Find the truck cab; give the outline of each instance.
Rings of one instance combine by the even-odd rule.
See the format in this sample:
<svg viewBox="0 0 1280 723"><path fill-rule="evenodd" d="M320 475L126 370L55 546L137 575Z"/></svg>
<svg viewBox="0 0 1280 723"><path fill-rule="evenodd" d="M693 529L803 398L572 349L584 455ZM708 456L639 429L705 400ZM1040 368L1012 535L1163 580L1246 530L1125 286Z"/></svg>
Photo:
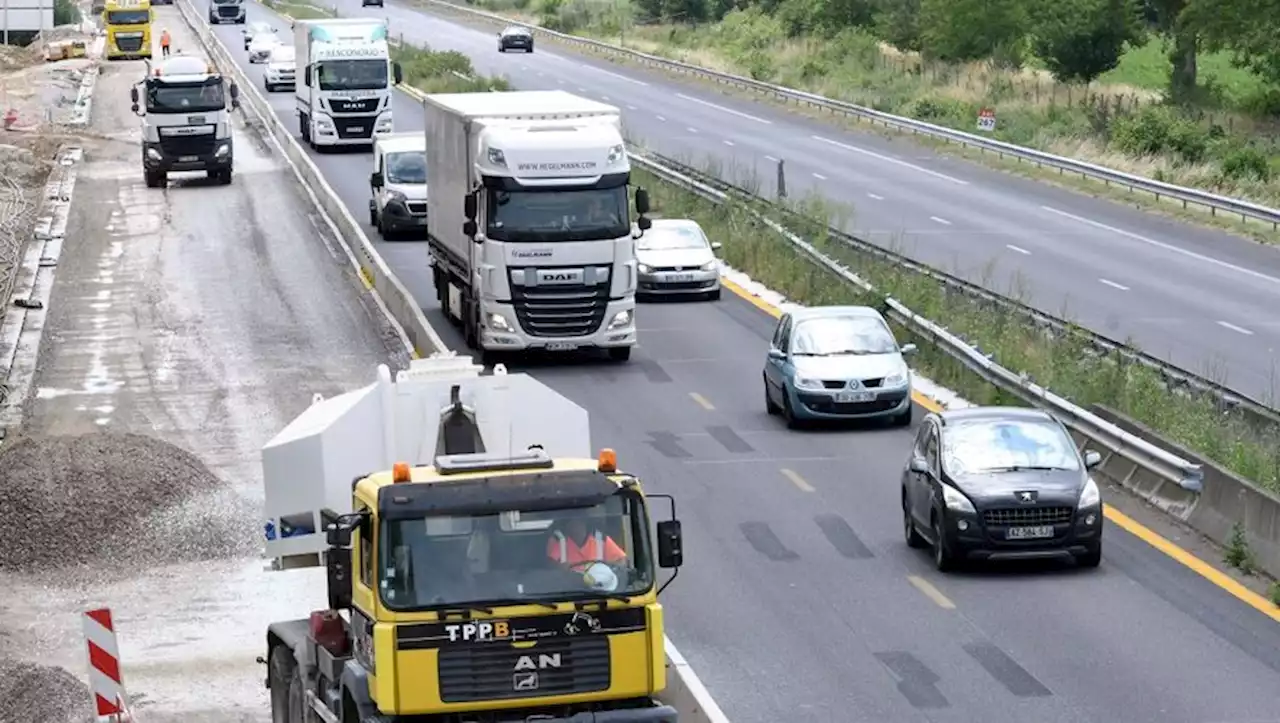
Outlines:
<svg viewBox="0 0 1280 723"><path fill-rule="evenodd" d="M153 21L153 13L149 0L106 0L102 15L106 35L104 50L105 56L110 60L125 59L152 58L151 26Z"/></svg>
<svg viewBox="0 0 1280 723"><path fill-rule="evenodd" d="M401 65L391 60L388 39L387 21L370 18L325 19L294 21L295 45L298 78L294 86L301 139L315 149L338 146L372 146L376 140L393 132L392 88L403 80Z"/></svg>
<svg viewBox="0 0 1280 723"><path fill-rule="evenodd" d="M617 455L607 448L591 458L587 412L527 375L507 375L500 365L490 377L466 358L418 359L393 382L385 365L372 387L316 403L263 449L269 555L285 570L310 557L327 569L328 607L301 619L274 623L267 628L265 657L274 723L317 718L348 723L436 720L566 723L677 723L676 710L658 700L667 678L658 568L677 569L682 562L681 532L675 519L658 522L651 533L649 500L637 478L618 469ZM388 458L399 460L346 479L341 475Z"/></svg>
<svg viewBox="0 0 1280 723"><path fill-rule="evenodd" d="M213 25L225 23L244 24L246 20L246 9L243 0L208 0L208 22Z"/></svg>
<svg viewBox="0 0 1280 723"><path fill-rule="evenodd" d="M373 168L370 178L371 197L370 204L370 222L384 239L399 235L425 236L427 215L426 141L420 132L394 134L380 139L375 144L373 155Z"/></svg>
<svg viewBox="0 0 1280 723"><path fill-rule="evenodd" d="M230 184L232 180L233 154L230 109L239 108L238 87L233 83L228 83L207 60L194 56L172 56L150 67L145 79L131 88L132 111L142 118L143 133L142 162L147 187L164 187L169 172L204 171L220 184Z"/></svg>

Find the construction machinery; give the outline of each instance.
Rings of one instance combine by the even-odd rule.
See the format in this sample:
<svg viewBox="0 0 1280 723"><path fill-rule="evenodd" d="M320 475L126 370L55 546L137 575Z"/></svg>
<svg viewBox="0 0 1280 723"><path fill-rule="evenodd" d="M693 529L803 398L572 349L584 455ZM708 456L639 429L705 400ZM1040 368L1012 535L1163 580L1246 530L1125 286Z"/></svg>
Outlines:
<svg viewBox="0 0 1280 723"><path fill-rule="evenodd" d="M657 568L679 570L683 539L670 496L644 494L638 478L619 470L612 449L593 457L587 411L527 374L508 374L500 364L489 377L468 358L449 355L416 361L395 375L380 365L375 384L314 403L263 448L266 553L276 570L322 565L326 569L328 606L306 618L270 624L266 637L267 684L275 723L321 720L327 723L387 723L412 720L439 723L602 723L677 722L677 711L656 698L666 687L665 650ZM649 499L666 499L672 518L650 526Z"/></svg>

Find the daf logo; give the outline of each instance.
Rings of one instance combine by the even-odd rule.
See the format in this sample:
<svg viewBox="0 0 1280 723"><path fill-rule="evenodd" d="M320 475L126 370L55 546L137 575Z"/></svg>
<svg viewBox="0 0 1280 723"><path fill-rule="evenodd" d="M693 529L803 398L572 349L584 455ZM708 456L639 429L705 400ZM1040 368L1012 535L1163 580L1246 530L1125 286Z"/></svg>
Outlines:
<svg viewBox="0 0 1280 723"><path fill-rule="evenodd" d="M556 269L554 270L538 270L536 274L537 285L558 285L583 284L584 274L583 269Z"/></svg>
<svg viewBox="0 0 1280 723"><path fill-rule="evenodd" d="M1015 494L1019 502L1026 504L1037 502L1037 493L1034 491L1017 491Z"/></svg>
<svg viewBox="0 0 1280 723"><path fill-rule="evenodd" d="M513 679L513 691L533 691L539 688L539 670L558 669L562 666L561 653L549 654L523 655L518 658L514 667Z"/></svg>

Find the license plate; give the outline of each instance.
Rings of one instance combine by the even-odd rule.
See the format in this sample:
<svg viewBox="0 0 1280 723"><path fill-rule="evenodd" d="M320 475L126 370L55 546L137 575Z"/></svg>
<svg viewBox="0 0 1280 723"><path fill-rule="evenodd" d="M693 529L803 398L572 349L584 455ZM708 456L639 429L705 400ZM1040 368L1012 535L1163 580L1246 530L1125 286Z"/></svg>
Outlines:
<svg viewBox="0 0 1280 723"><path fill-rule="evenodd" d="M843 392L835 394L835 401L839 403L856 403L872 401L875 396L870 392L861 391L859 392Z"/></svg>
<svg viewBox="0 0 1280 723"><path fill-rule="evenodd" d="M365 132L364 127L358 127L352 126L348 128L350 133L357 134Z"/></svg>
<svg viewBox="0 0 1280 723"><path fill-rule="evenodd" d="M675 283L693 281L694 275L690 273L675 273L673 274L667 274L665 278L666 281Z"/></svg>
<svg viewBox="0 0 1280 723"><path fill-rule="evenodd" d="M1013 527L1008 529L1006 535L1007 539L1015 540L1020 539L1039 539L1052 538L1054 535L1054 526L1034 526L1032 527Z"/></svg>
<svg viewBox="0 0 1280 723"><path fill-rule="evenodd" d="M546 348L550 351L572 351L578 349L578 345L574 343L564 342L554 342L548 344Z"/></svg>
<svg viewBox="0 0 1280 723"><path fill-rule="evenodd" d="M195 162L199 160L198 156L180 156L177 161L181 163L191 162Z"/></svg>

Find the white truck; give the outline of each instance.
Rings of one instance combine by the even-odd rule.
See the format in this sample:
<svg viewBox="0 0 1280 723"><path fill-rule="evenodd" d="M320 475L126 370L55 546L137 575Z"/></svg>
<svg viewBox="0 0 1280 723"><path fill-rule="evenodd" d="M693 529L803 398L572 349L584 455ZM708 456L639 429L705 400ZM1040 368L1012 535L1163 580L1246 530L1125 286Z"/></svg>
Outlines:
<svg viewBox="0 0 1280 723"><path fill-rule="evenodd" d="M359 18L300 20L294 21L295 51L299 76L295 85L301 138L313 148L347 145L363 145L371 147L377 138L392 133L392 86L402 81L402 68L390 59L387 20Z"/></svg>
<svg viewBox="0 0 1280 723"><path fill-rule="evenodd" d="M462 328L468 345L484 358L499 352L604 349L614 360L627 361L637 340L634 316L637 269L635 241L650 227L648 194L642 188L635 191L636 220L632 222L629 204L630 162L624 145L619 108L561 91L526 91L426 95L424 105L429 195L427 229L437 296L449 320Z"/></svg>
<svg viewBox="0 0 1280 723"><path fill-rule="evenodd" d="M209 177L224 185L232 182L233 154L230 109L239 108L238 87L233 83L227 82L211 63L200 57L176 55L151 65L145 79L131 88L132 111L142 117L142 161L146 185L153 188L164 187L169 172L206 171Z"/></svg>

